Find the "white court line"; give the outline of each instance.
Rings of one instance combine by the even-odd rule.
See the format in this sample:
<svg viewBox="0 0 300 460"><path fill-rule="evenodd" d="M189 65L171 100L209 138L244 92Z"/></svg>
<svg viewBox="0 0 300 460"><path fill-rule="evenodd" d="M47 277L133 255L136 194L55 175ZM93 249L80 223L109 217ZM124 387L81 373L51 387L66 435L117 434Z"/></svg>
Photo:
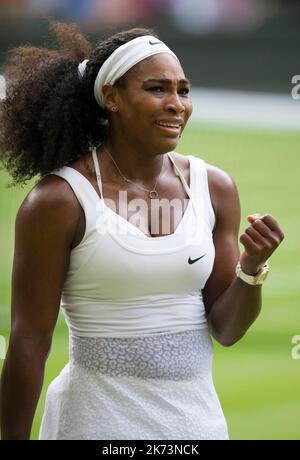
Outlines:
<svg viewBox="0 0 300 460"><path fill-rule="evenodd" d="M202 88L192 88L191 95L193 103L193 112L190 122L229 126L235 125L247 128L274 129L278 129L296 131L300 131L300 100L293 99L291 95L267 93L247 92L232 90L226 90Z"/></svg>
<svg viewBox="0 0 300 460"><path fill-rule="evenodd" d="M292 131L300 131L300 98L296 99L292 97L293 86L291 84L291 92L287 94L265 93L204 88L192 88L191 94L193 103L193 113L189 123L201 123L217 125L242 127L248 129L276 129ZM5 97L5 78L0 74L0 100Z"/></svg>

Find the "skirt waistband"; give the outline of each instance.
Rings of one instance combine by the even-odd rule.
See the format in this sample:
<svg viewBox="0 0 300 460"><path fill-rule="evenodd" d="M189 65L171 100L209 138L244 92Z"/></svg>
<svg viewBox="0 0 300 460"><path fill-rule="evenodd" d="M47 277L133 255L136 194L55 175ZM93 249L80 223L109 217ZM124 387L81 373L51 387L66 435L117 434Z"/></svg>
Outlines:
<svg viewBox="0 0 300 460"><path fill-rule="evenodd" d="M172 333L156 334L151 336L120 338L115 337L91 338L70 336L70 366L79 366L93 373L98 372L107 375L149 379L189 380L211 373L213 349L211 338L207 328Z"/></svg>

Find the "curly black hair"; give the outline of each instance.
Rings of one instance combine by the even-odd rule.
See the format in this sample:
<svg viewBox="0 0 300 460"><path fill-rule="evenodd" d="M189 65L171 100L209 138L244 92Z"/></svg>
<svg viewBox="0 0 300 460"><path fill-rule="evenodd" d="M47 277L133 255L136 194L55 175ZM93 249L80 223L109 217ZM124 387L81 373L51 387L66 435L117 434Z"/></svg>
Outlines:
<svg viewBox="0 0 300 460"><path fill-rule="evenodd" d="M157 36L153 30L142 28L135 28L117 33L99 42L93 51L89 42L78 29L77 25L50 21L51 28L62 46L62 50L55 50L26 46L11 49L3 69L7 82L6 98L0 102L0 162L14 180L9 186L22 184L38 174L42 177L54 169L61 167L84 154L92 146L98 146L107 137L107 112L99 106L94 97L94 82L101 66L114 50L136 37L147 35ZM89 59L82 80L78 75L78 64L85 58ZM122 78L114 84L124 84Z"/></svg>

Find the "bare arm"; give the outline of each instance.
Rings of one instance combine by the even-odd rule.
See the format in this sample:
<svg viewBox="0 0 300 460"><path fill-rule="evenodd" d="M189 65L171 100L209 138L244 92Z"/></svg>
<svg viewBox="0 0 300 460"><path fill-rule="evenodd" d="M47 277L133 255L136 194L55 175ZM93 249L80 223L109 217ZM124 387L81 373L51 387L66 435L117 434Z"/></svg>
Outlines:
<svg viewBox="0 0 300 460"><path fill-rule="evenodd" d="M50 350L52 337L59 311L61 293L65 276L69 263L70 247L76 227L78 215L74 201L70 200L70 190L66 182L52 175L45 178L31 191L22 204L16 217L15 234L15 244L12 279L12 319L11 332L7 356L4 365L1 379L0 396L1 439L29 439L33 419L43 383L45 363Z"/></svg>
<svg viewBox="0 0 300 460"><path fill-rule="evenodd" d="M224 346L232 345L242 338L248 329L258 316L261 308L261 286L251 286L235 276L235 268L239 258L244 272L250 274L256 274L261 266L270 256L280 243L284 236L273 216L267 215L260 219L249 219L250 225L241 236L240 240L245 248L240 257L238 245L238 237L240 221L240 204L237 189L232 179L224 172L212 166L208 166L208 172L210 192L216 216L216 223L213 236L216 253L215 261L212 273L205 286L203 294L210 331L213 337Z"/></svg>

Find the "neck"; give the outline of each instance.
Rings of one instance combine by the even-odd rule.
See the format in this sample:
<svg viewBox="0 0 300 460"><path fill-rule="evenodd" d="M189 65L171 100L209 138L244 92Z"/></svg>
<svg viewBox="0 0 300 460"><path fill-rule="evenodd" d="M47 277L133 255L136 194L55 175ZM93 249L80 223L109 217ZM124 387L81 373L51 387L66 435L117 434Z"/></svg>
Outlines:
<svg viewBox="0 0 300 460"><path fill-rule="evenodd" d="M112 137L108 137L104 144L104 150L107 150L114 160L122 173L125 177L135 182L145 186L148 184L150 188L154 181L160 173L162 166L165 152L155 152L145 149L145 146L140 148L134 147L127 141L116 141L116 136ZM115 167L115 165L111 165L116 169L116 174L119 175L119 173Z"/></svg>

